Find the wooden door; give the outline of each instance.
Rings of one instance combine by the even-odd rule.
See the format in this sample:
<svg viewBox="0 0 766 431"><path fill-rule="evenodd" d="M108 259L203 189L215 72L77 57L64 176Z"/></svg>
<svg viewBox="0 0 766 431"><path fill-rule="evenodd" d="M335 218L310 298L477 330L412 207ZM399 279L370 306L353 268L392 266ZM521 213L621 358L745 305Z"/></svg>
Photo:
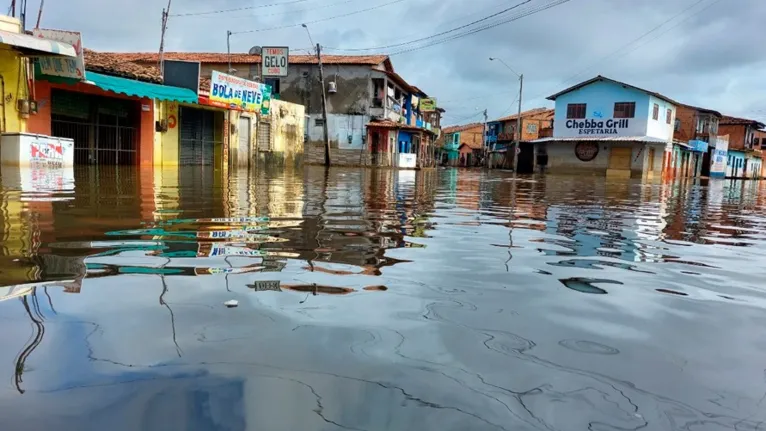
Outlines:
<svg viewBox="0 0 766 431"><path fill-rule="evenodd" d="M607 172L607 175L611 176L630 177L630 172L632 152L632 148L616 147L610 148L609 161Z"/></svg>

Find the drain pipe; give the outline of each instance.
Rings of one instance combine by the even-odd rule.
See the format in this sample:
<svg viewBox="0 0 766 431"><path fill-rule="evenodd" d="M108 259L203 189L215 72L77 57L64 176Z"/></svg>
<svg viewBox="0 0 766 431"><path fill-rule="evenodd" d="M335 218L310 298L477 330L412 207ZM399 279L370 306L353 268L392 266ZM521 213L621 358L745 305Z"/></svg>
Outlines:
<svg viewBox="0 0 766 431"><path fill-rule="evenodd" d="M6 118L5 95L5 82L4 78L2 74L0 74L0 91L2 92L0 95L0 102L2 105L2 124L0 127L0 132L5 134L6 128Z"/></svg>

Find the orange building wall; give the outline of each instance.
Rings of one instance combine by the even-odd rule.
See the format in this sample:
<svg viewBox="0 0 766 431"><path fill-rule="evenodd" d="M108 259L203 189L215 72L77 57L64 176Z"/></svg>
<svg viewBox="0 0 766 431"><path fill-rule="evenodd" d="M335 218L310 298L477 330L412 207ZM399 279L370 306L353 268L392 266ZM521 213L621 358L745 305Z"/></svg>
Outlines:
<svg viewBox="0 0 766 431"><path fill-rule="evenodd" d="M729 150L744 150L745 146L745 134L746 126L742 125L719 125L719 135L729 135Z"/></svg>
<svg viewBox="0 0 766 431"><path fill-rule="evenodd" d="M138 151L138 160L141 165L151 165L153 161L154 131L154 104L151 99L132 97L105 91L93 85L79 83L74 85L56 84L39 79L35 84L35 95L38 102L38 113L30 116L27 122L27 129L29 133L51 135L51 93L54 88L94 95L140 102L136 109L141 109L140 116ZM148 106L149 110L145 111L140 107Z"/></svg>

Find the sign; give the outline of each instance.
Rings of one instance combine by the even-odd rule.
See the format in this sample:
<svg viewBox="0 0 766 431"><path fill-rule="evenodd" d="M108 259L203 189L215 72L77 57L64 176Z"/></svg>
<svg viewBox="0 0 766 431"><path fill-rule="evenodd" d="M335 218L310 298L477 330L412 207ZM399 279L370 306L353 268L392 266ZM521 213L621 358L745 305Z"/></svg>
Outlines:
<svg viewBox="0 0 766 431"><path fill-rule="evenodd" d="M408 168L412 169L416 168L416 154L404 153L399 153L399 168Z"/></svg>
<svg viewBox="0 0 766 431"><path fill-rule="evenodd" d="M728 135L716 137L713 144L714 148L711 157L711 162L710 177L724 177L726 173L729 141L728 140L729 136Z"/></svg>
<svg viewBox="0 0 766 431"><path fill-rule="evenodd" d="M279 279L274 281L254 281L252 285L247 286L257 291L276 291L281 292L280 283Z"/></svg>
<svg viewBox="0 0 766 431"><path fill-rule="evenodd" d="M689 144L691 150L695 152L699 152L703 153L707 152L708 147L708 143L700 140L691 140L687 143Z"/></svg>
<svg viewBox="0 0 766 431"><path fill-rule="evenodd" d="M264 97L264 92L266 85L216 71L212 71L211 84L209 100L219 106L224 106L233 109L239 109L249 112L262 112L262 108Z"/></svg>
<svg viewBox="0 0 766 431"><path fill-rule="evenodd" d="M50 76L56 76L81 80L85 80L85 64L83 51L81 34L77 32L59 30L43 29L33 29L33 35L38 38L47 39L68 44L74 47L77 57L74 58L68 57L44 56L38 57L39 64L42 73Z"/></svg>
<svg viewBox="0 0 766 431"><path fill-rule="evenodd" d="M599 152L599 145L594 142L579 142L575 147L575 155L580 161L587 162L594 160L597 156Z"/></svg>
<svg viewBox="0 0 766 431"><path fill-rule="evenodd" d="M222 244L213 244L207 254L208 257L225 256L254 257L261 257L266 254L260 250L255 250L247 247L233 246Z"/></svg>
<svg viewBox="0 0 766 431"><path fill-rule="evenodd" d="M425 112L436 111L437 107L437 102L435 98L422 98L424 99L420 99L419 103L421 112Z"/></svg>
<svg viewBox="0 0 766 431"><path fill-rule="evenodd" d="M263 47L261 55L262 59L262 71L261 75L264 77L271 76L284 77L288 76L289 51L289 47Z"/></svg>
<svg viewBox="0 0 766 431"><path fill-rule="evenodd" d="M192 62L172 60L163 60L163 82L165 85L189 89L198 95L201 69L199 62Z"/></svg>
<svg viewBox="0 0 766 431"><path fill-rule="evenodd" d="M619 135L619 130L627 130L630 126L630 119L609 119L605 120L589 119L570 119L565 122L565 128L568 129L577 131L576 135Z"/></svg>

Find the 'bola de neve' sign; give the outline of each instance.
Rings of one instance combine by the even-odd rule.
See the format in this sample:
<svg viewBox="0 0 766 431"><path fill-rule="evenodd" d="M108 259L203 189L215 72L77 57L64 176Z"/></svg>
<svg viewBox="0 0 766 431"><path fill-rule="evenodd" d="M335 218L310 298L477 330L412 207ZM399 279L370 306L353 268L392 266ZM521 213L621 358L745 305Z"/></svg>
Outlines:
<svg viewBox="0 0 766 431"><path fill-rule="evenodd" d="M568 129L577 129L579 135L618 135L620 131L628 129L630 125L629 119L609 119L605 120L595 119L584 119L580 120L574 119L570 119L566 121L565 126Z"/></svg>

